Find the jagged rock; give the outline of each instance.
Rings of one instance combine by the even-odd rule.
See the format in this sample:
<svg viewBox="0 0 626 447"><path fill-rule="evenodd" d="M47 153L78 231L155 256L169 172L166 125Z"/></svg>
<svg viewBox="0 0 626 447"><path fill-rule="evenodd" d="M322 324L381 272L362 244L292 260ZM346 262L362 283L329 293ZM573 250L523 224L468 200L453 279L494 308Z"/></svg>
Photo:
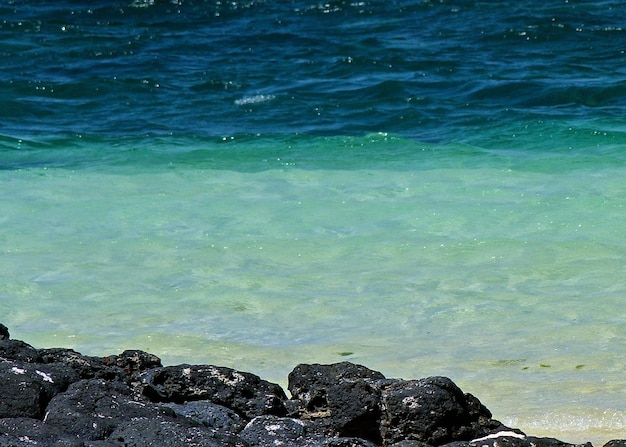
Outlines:
<svg viewBox="0 0 626 447"><path fill-rule="evenodd" d="M491 419L491 413L473 396L463 393L450 379L443 377L431 377L426 379L405 381L401 380L384 383L381 392L382 399L381 436L386 444L391 444L405 440L415 440L436 446L455 441L469 440L497 431L503 427L500 423Z"/></svg>
<svg viewBox="0 0 626 447"><path fill-rule="evenodd" d="M541 437L527 436L527 440L529 441L528 447L589 447L593 447L591 443L589 442L582 444L572 444L561 441L554 438L546 437ZM497 447L496 445L492 447Z"/></svg>
<svg viewBox="0 0 626 447"><path fill-rule="evenodd" d="M84 445L86 447L120 447L119 443L108 440L94 440L92 441L86 441Z"/></svg>
<svg viewBox="0 0 626 447"><path fill-rule="evenodd" d="M72 369L64 365L51 365L5 360L0 360L0 409L0 417L21 417L41 419L45 408L49 401L60 392L65 391L70 384L79 378Z"/></svg>
<svg viewBox="0 0 626 447"><path fill-rule="evenodd" d="M291 418L272 416L259 416L250 421L239 435L250 447L273 447L277 446L286 447L376 447L376 445L366 440L354 437L326 437L317 431L316 427L308 421Z"/></svg>
<svg viewBox="0 0 626 447"><path fill-rule="evenodd" d="M130 381L137 380L137 375L142 372L149 369L162 366L161 361L157 356L138 350L128 350L119 355L112 355L104 357L86 356L79 353L71 349L58 348L40 349L39 352L42 363L62 363L72 367L78 374L81 379L101 378L107 380L131 382Z"/></svg>
<svg viewBox="0 0 626 447"><path fill-rule="evenodd" d="M31 447L34 445L40 445L48 447L83 447L83 442L75 437L70 436L55 427L48 425L37 419L27 418L5 418L0 420L0 447Z"/></svg>
<svg viewBox="0 0 626 447"><path fill-rule="evenodd" d="M289 388L293 397L288 400L280 386L261 379L256 375L227 368L207 365L184 365L163 367L159 358L143 351L125 351L121 354L104 357L88 357L69 349L58 348L38 350L19 340L10 340L8 328L0 323L0 447L41 445L47 447L196 446L219 447L373 447L379 445L397 447L593 447L589 444L571 445L553 438L537 438L503 426L472 394L465 394L447 377L434 377L418 380L387 379L379 372L347 362L325 365L298 365L289 375ZM603 447L626 447L626 440L612 440Z"/></svg>
<svg viewBox="0 0 626 447"><path fill-rule="evenodd" d="M235 433L240 432L246 426L246 421L235 412L229 408L207 401L193 401L184 404L167 403L163 405L172 409L176 415L188 418L199 424L209 427Z"/></svg>
<svg viewBox="0 0 626 447"><path fill-rule="evenodd" d="M0 338L0 358L11 360L15 360L30 363L41 362L41 358L38 351L30 345L20 340L13 340L6 338Z"/></svg>
<svg viewBox="0 0 626 447"><path fill-rule="evenodd" d="M467 441L457 441L446 444L442 447L592 447L591 443L581 444L579 445L566 443L553 438L544 438L527 436L520 431L507 429L500 431L478 438Z"/></svg>
<svg viewBox="0 0 626 447"><path fill-rule="evenodd" d="M11 337L10 336L8 329L5 325L1 324L0 325L0 340L7 340Z"/></svg>
<svg viewBox="0 0 626 447"><path fill-rule="evenodd" d="M390 445L387 447L433 447L428 444L420 441L412 440L404 440Z"/></svg>
<svg viewBox="0 0 626 447"><path fill-rule="evenodd" d="M288 376L288 389L294 399L300 399L306 406L315 405L315 400L319 397L323 397L328 387L336 384L340 381L354 381L360 379L367 379L371 381L385 379L384 375L377 371L372 370L364 366L347 362L324 365L320 364L300 364L296 366Z"/></svg>
<svg viewBox="0 0 626 447"><path fill-rule="evenodd" d="M123 371L124 375L134 380L138 378L138 374L150 369L161 367L163 366L160 358L155 355L139 350L125 350L122 354L103 357L102 360L105 365L114 366L119 368Z"/></svg>
<svg viewBox="0 0 626 447"><path fill-rule="evenodd" d="M314 364L310 365L302 364L297 366L289 375L288 388L294 399L299 400L303 408L301 417L313 421L328 433L344 437L358 437L377 443L381 441L379 427L380 411L380 391L375 384L377 380L383 380L384 376L379 372L371 370L363 366L345 362L328 365Z"/></svg>
<svg viewBox="0 0 626 447"><path fill-rule="evenodd" d="M307 434L305 422L297 419L272 416L258 416L248 423L239 436L252 447L271 447L278 445L288 447L305 444Z"/></svg>
<svg viewBox="0 0 626 447"><path fill-rule="evenodd" d="M624 440L611 440L606 443L605 443L603 447L626 447L626 439L622 439Z"/></svg>
<svg viewBox="0 0 626 447"><path fill-rule="evenodd" d="M56 363L62 363L67 365L74 369L81 379L88 379L99 378L107 380L120 381L124 381L126 378L121 368L109 366L100 357L86 356L81 354L71 349L59 348L40 349L39 351L43 363L53 364Z"/></svg>
<svg viewBox="0 0 626 447"><path fill-rule="evenodd" d="M505 430L487 435L486 436L465 441L456 441L446 444L441 447L531 447L530 442L523 433L509 430Z"/></svg>
<svg viewBox="0 0 626 447"><path fill-rule="evenodd" d="M343 437L338 438L332 438L324 440L320 447L378 447L374 443L360 438L350 437Z"/></svg>
<svg viewBox="0 0 626 447"><path fill-rule="evenodd" d="M126 421L119 425L110 435L109 441L116 443L120 446L129 447L146 447L151 446L170 447L248 447L241 439L231 433L225 433L202 426L192 424L185 420L176 420L160 417L142 417Z"/></svg>
<svg viewBox="0 0 626 447"><path fill-rule="evenodd" d="M155 402L169 402L180 403L197 400L208 400L214 403L228 407L244 417L251 419L256 416L267 414L282 415L286 414L284 402L287 398L284 392L280 386L261 379L257 376L250 373L237 371L230 368L207 365L179 365L152 369L140 375L144 395Z"/></svg>
<svg viewBox="0 0 626 447"><path fill-rule="evenodd" d="M80 380L71 385L66 392L55 396L47 407L44 421L61 429L65 432L76 436L84 440L104 440L112 433L119 424L132 418L147 417L154 417L168 413L174 413L170 410L163 409L149 402L144 402L133 399L130 388L122 382L110 382L100 379Z"/></svg>

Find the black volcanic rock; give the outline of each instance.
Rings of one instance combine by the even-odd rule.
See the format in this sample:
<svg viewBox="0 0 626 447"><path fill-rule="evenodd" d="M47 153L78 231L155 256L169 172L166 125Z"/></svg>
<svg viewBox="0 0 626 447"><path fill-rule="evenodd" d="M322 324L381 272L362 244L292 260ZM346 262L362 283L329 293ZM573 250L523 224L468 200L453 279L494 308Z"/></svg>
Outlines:
<svg viewBox="0 0 626 447"><path fill-rule="evenodd" d="M40 349L41 361L48 364L64 364L72 368L78 375L80 379L88 379L99 378L107 380L122 381L127 380L122 369L116 366L107 365L101 357L85 356L71 349L57 348L50 348L48 349Z"/></svg>
<svg viewBox="0 0 626 447"><path fill-rule="evenodd" d="M70 383L77 381L78 377L72 368L61 364L50 365L0 359L0 418L13 417L41 418L48 403L55 395L66 390Z"/></svg>
<svg viewBox="0 0 626 447"><path fill-rule="evenodd" d="M518 430L513 430L507 429L478 438L467 441L457 441L446 444L442 447L592 447L591 443L581 444L571 444L552 438L527 436Z"/></svg>
<svg viewBox="0 0 626 447"><path fill-rule="evenodd" d="M4 418L0 420L0 447L32 447L33 445L61 447L82 447L84 444L81 440L68 434L57 428L44 423L41 420L28 418Z"/></svg>
<svg viewBox="0 0 626 447"><path fill-rule="evenodd" d="M102 379L90 379L79 381L71 385L66 392L55 396L46 409L45 422L79 438L85 440L104 440L114 431L121 422L140 417L151 418L162 415L167 411L149 402L143 402L133 398L131 390L126 384L116 381L106 381Z"/></svg>
<svg viewBox="0 0 626 447"><path fill-rule="evenodd" d="M28 363L41 362L41 357L38 351L30 345L20 340L14 340L6 338L0 338L0 357L9 360L16 360Z"/></svg>
<svg viewBox="0 0 626 447"><path fill-rule="evenodd" d="M0 340L6 340L10 338L10 335L7 327L2 324L0 324Z"/></svg>
<svg viewBox="0 0 626 447"><path fill-rule="evenodd" d="M592 444L588 442L583 444L572 444L564 442L554 438L546 437L542 437L526 436L529 443L528 447L588 447L592 447ZM493 443L493 447L497 447Z"/></svg>
<svg viewBox="0 0 626 447"><path fill-rule="evenodd" d="M139 380L139 374L147 370L163 366L160 358L152 354L139 350L126 350L119 355L115 355L107 356L102 358L103 363L108 366L113 366L121 369L124 375L128 377L132 380Z"/></svg>
<svg viewBox="0 0 626 447"><path fill-rule="evenodd" d="M306 423L297 419L274 416L258 416L251 421L240 434L241 438L245 441L252 447L272 447L278 444L286 447L305 444L306 438Z"/></svg>
<svg viewBox="0 0 626 447"><path fill-rule="evenodd" d="M336 384L341 381L355 381L361 379L373 381L386 378L383 374L377 371L372 370L364 366L347 362L338 363L325 365L321 364L300 364L296 366L288 376L288 389L293 398L302 400L307 406L319 396L323 396L327 388Z"/></svg>
<svg viewBox="0 0 626 447"><path fill-rule="evenodd" d="M260 416L253 419L239 435L251 447L273 447L277 446L284 447L376 447L376 445L364 439L353 437L326 437L317 431L314 425L307 421L291 418L281 417L271 416Z"/></svg>
<svg viewBox="0 0 626 447"><path fill-rule="evenodd" d="M169 407L176 415L187 418L205 426L230 432L240 432L245 426L247 421L232 410L223 406L207 401L194 401L183 404L178 404L172 403L164 404L165 407Z"/></svg>
<svg viewBox="0 0 626 447"><path fill-rule="evenodd" d="M288 388L294 399L301 402L301 417L312 420L328 433L344 437L360 437L376 443L381 442L379 426L379 421L381 413L380 402L380 391L375 382L384 379L384 375L379 372L371 370L363 366L345 362L328 365L314 364L310 365L302 364L297 366L289 375Z"/></svg>
<svg viewBox="0 0 626 447"><path fill-rule="evenodd" d="M443 377L432 377L419 380L400 380L388 382L382 385L381 393L383 412L381 419L381 435L387 445L406 440L414 440L437 446L448 442L468 440L486 435L505 428L498 422L491 419L491 413L473 396L462 392L450 379Z"/></svg>
<svg viewBox="0 0 626 447"><path fill-rule="evenodd" d="M254 374L211 365L162 366L160 358L142 351L129 351L104 357L90 357L66 348L37 349L22 341L9 339L9 330L0 323L0 447L139 447L148 446L171 447L442 447L592 447L590 443L578 445L569 444L553 438L528 436L520 431L503 426L477 398L464 392L447 377L432 377L416 380L387 379L379 372L347 362L328 365L300 364L289 375L290 400L279 385L264 380ZM626 440L612 440L603 447L626 447Z"/></svg>
<svg viewBox="0 0 626 447"><path fill-rule="evenodd" d="M196 425L185 420L175 420L161 416L155 417L143 417L130 419L120 424L110 435L109 441L124 447L151 447L156 446L179 447L247 447L246 443L235 434L211 429L201 425Z"/></svg>
<svg viewBox="0 0 626 447"><path fill-rule="evenodd" d="M287 398L284 392L280 386L261 379L257 376L250 373L237 371L230 368L207 365L180 365L152 369L143 373L140 377L144 395L154 402L169 402L180 403L197 400L207 400L226 407L249 419L261 415L267 414L282 415L286 414L284 402Z"/></svg>
<svg viewBox="0 0 626 447"><path fill-rule="evenodd" d="M603 447L626 447L626 439L622 440L612 440L605 443Z"/></svg>

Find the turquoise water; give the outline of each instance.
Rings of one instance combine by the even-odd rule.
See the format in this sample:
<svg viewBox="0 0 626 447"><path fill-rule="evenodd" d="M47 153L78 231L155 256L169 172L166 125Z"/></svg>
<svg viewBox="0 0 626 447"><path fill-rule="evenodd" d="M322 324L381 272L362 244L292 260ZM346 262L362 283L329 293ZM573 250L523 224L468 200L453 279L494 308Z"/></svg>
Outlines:
<svg viewBox="0 0 626 447"><path fill-rule="evenodd" d="M199 1L56 2L27 0L0 5L0 319L14 336L39 347L65 346L95 356L139 348L159 355L165 363L211 363L247 370L284 385L288 374L297 363L352 361L400 378L446 375L482 400L499 420L532 434L554 436L570 442L603 442L626 434L626 318L620 308L625 294L626 116L624 4L613 1L546 2L350 1L237 2Z"/></svg>
<svg viewBox="0 0 626 447"><path fill-rule="evenodd" d="M213 363L248 370L282 383L296 363L351 360L382 371L389 376L412 378L438 374L448 375L487 404L499 419L532 432L574 441L606 439L623 434L626 415L624 407L625 318L619 311L626 288L623 276L626 247L622 217L626 206L623 158L620 150L579 163L578 157L508 154L462 147L437 147L442 160L415 154L434 147L380 134L362 138L304 138L289 144L268 140L244 143L267 157L273 150L280 158L250 158L248 171L212 167L226 161L210 155L211 145L173 158L174 162L85 168L30 168L2 172L2 314L16 335L37 346L70 346L86 354L103 355L137 347L160 355L165 363ZM342 147L349 152L372 145L407 152L368 170L352 155L334 167L300 165L289 153Z"/></svg>

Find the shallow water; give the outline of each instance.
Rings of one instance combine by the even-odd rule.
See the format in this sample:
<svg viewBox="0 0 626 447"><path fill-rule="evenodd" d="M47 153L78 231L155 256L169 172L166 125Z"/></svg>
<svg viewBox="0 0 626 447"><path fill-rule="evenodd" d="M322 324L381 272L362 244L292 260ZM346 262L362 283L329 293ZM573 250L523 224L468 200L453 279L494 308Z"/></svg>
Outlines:
<svg viewBox="0 0 626 447"><path fill-rule="evenodd" d="M0 320L17 337L39 347L68 346L86 354L106 355L130 348L151 351L168 363L213 363L251 371L282 384L296 363L351 360L402 378L447 374L509 425L574 442L626 437L625 370L626 326L621 306L624 295L626 170L625 5L615 1L452 2L441 0L291 2L184 0L99 2L21 0L0 4Z"/></svg>
<svg viewBox="0 0 626 447"><path fill-rule="evenodd" d="M451 152L446 167L418 166L419 158L405 156L404 169L344 169L302 168L285 161L281 169L236 171L180 162L145 167L35 168L4 171L1 178L2 226L2 315L14 334L37 346L69 346L86 354L103 355L136 348L156 353L167 363L211 363L248 370L284 385L288 372L299 362L353 361L380 370L390 377L416 378L431 375L448 375L483 401L503 421L537 435L543 433L573 441L615 438L624 428L624 317L618 312L626 287L622 278L626 248L622 218L626 201L623 168L607 166L589 170L574 164L540 170L509 167L505 155L489 154L468 157ZM391 137L371 136L368 144L384 144Z"/></svg>

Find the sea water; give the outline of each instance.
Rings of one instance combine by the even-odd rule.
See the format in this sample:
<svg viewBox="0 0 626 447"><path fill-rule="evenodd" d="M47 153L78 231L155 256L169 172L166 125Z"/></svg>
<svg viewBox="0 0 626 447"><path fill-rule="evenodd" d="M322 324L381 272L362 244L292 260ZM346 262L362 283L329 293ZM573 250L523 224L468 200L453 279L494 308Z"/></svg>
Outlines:
<svg viewBox="0 0 626 447"><path fill-rule="evenodd" d="M617 2L426 2L182 2L24 2L1 6L0 139L0 319L16 337L39 347L68 346L88 355L106 355L139 348L159 355L165 363L210 363L250 371L282 385L296 363L352 361L403 379L445 374L481 400L504 424L573 442L603 442L626 434L626 316L622 310L626 253L626 141L624 65L626 7Z"/></svg>

